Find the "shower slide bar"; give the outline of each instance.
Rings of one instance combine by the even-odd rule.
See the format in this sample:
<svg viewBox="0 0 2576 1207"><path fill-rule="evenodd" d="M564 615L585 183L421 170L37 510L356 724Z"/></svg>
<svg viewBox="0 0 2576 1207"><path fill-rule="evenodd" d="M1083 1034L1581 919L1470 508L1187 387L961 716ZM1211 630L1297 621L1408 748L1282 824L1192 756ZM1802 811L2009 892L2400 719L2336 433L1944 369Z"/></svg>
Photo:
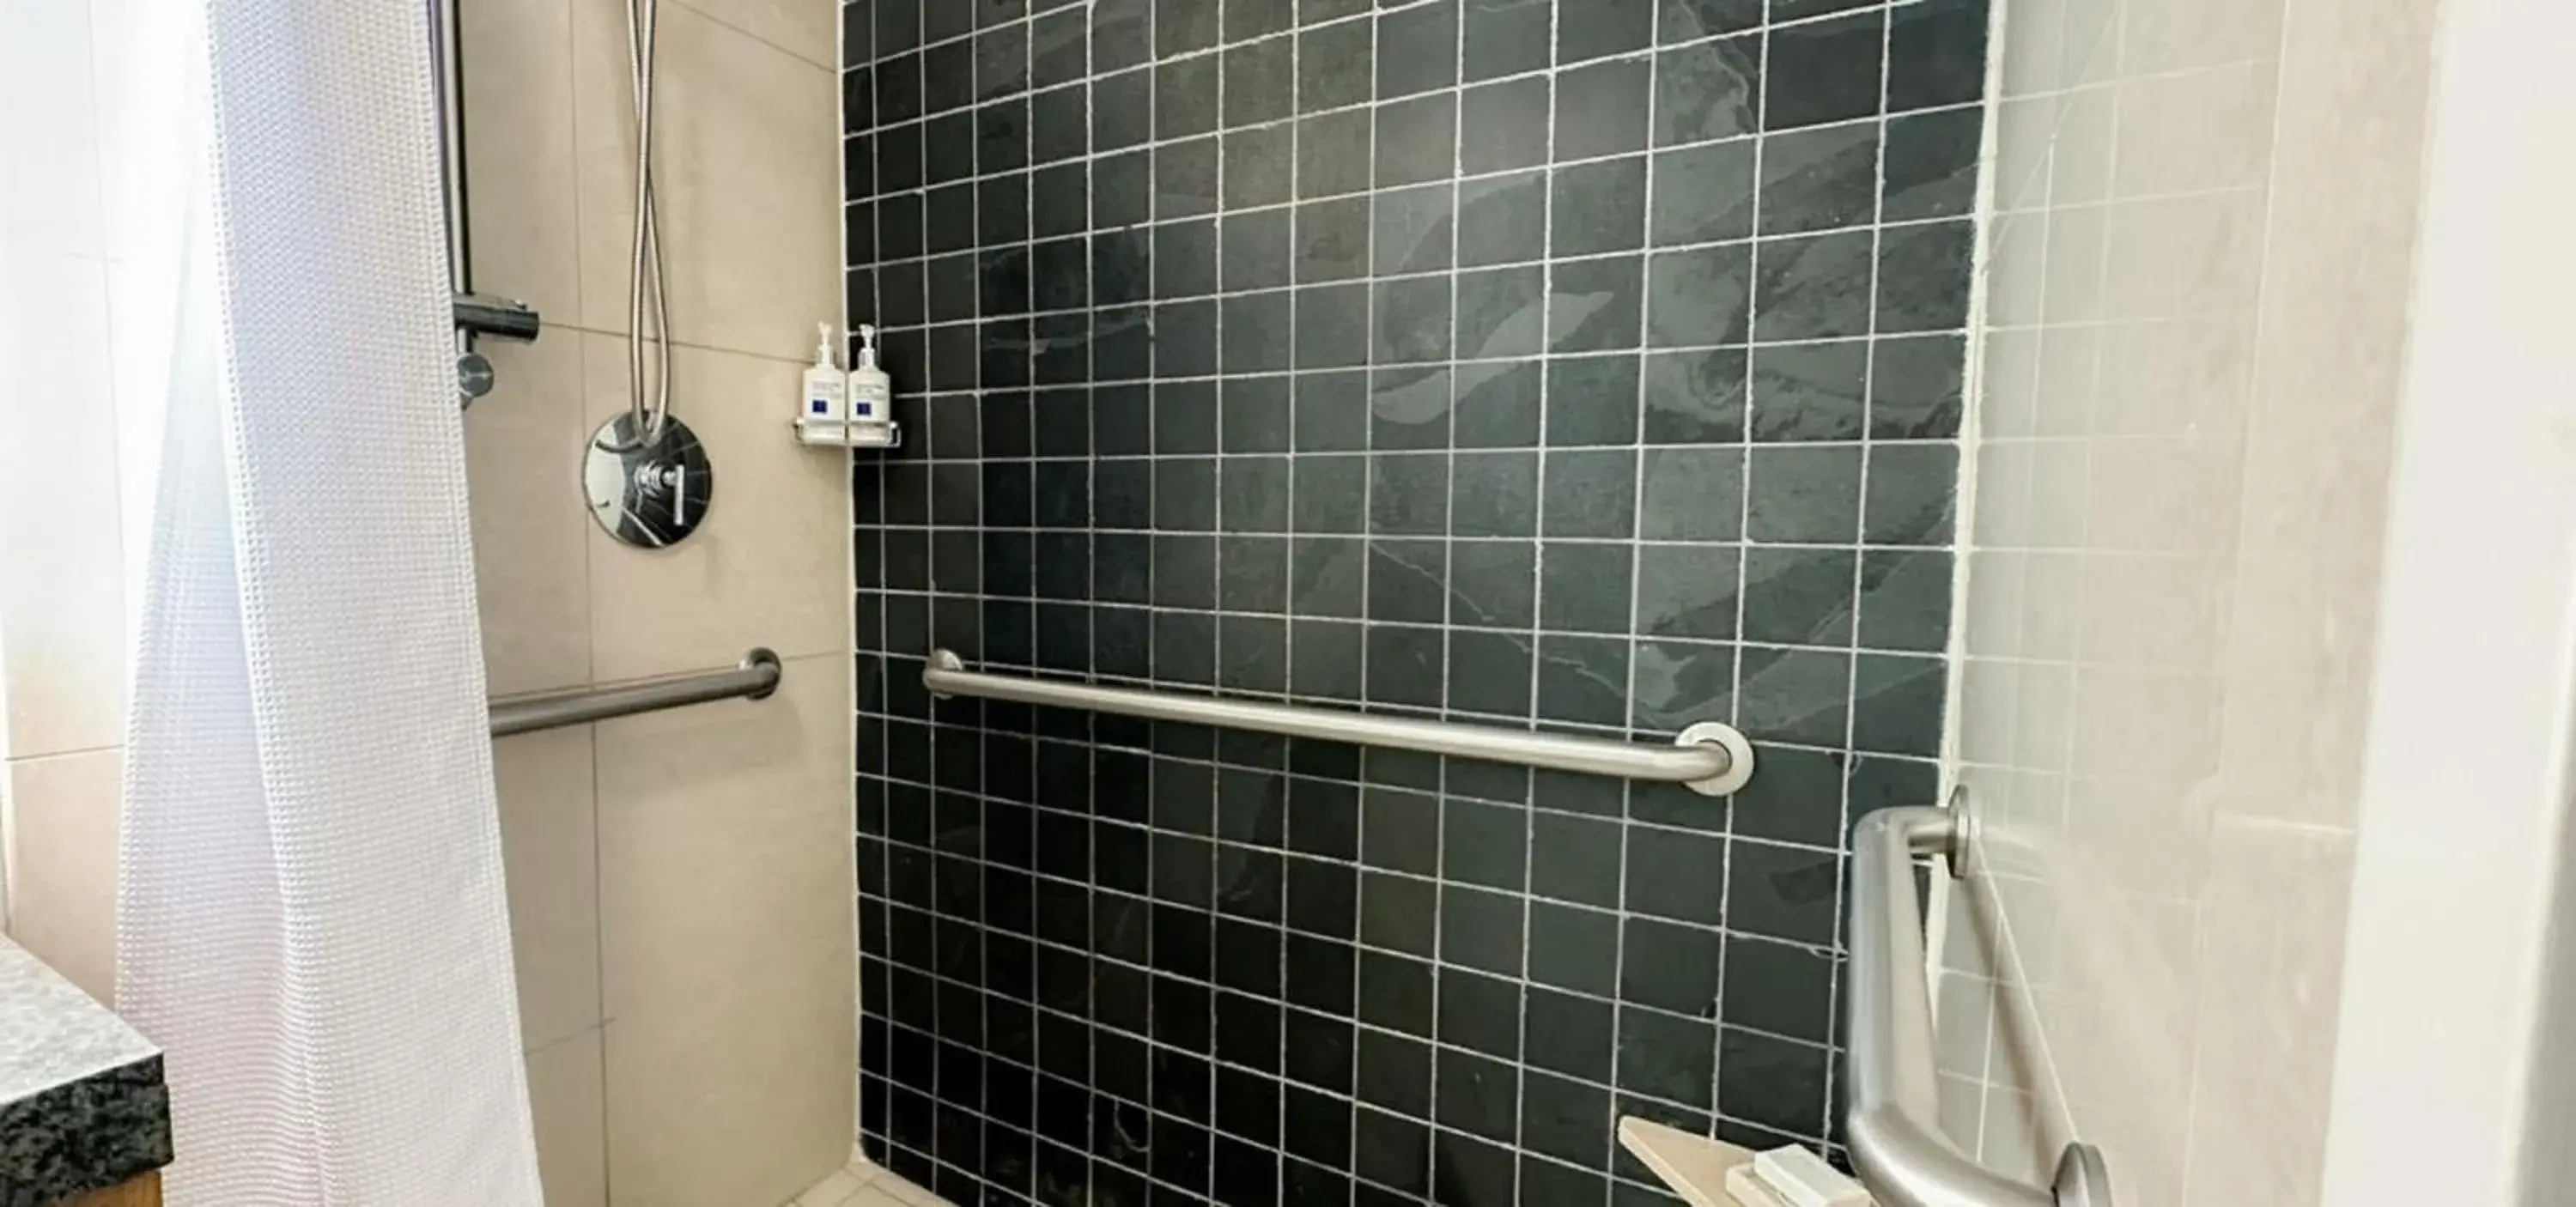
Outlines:
<svg viewBox="0 0 2576 1207"><path fill-rule="evenodd" d="M926 689L937 697L964 696L1085 710L1607 776L1680 783L1706 796L1734 792L1750 779L1754 768L1751 744L1730 726L1708 721L1686 728L1669 748L1476 725L1377 716L1326 709L1255 703L974 672L956 654L943 649L931 652L921 678Z"/></svg>
<svg viewBox="0 0 2576 1207"><path fill-rule="evenodd" d="M2078 1142L2065 1146L2049 1187L2036 1186L1989 1170L1947 1140L1938 1122L1935 1044L1925 953L1924 921L1919 905L1913 864L1918 856L1942 855L1949 875L1963 875L1974 824L1963 793L1947 809L1927 806L1892 808L1870 813L1854 828L1849 963L1852 1000L1845 1018L1846 1135L1853 1166L1879 1207L2112 1207L2111 1185L2100 1149Z"/></svg>
<svg viewBox="0 0 2576 1207"><path fill-rule="evenodd" d="M494 738L733 698L757 700L770 696L778 687L782 672L779 656L764 647L750 650L736 670L595 689L585 689L490 701L490 733Z"/></svg>
<svg viewBox="0 0 2576 1207"><path fill-rule="evenodd" d="M457 0L428 0L434 94L439 116L440 167L451 279L451 312L457 340L457 378L460 405L469 405L492 388L495 376L489 359L474 349L479 335L533 342L543 326L538 312L518 300L476 292L472 286L470 233L467 192L461 20Z"/></svg>

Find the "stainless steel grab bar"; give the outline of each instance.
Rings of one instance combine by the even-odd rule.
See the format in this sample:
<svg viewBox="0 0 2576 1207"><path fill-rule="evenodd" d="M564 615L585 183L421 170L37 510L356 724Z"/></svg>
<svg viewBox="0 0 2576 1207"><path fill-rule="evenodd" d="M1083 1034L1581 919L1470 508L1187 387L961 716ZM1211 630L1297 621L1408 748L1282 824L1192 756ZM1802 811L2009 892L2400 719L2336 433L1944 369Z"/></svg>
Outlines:
<svg viewBox="0 0 2576 1207"><path fill-rule="evenodd" d="M749 650L737 670L596 689L586 689L490 701L490 736L499 737L732 698L760 700L775 692L783 674L779 657L765 647Z"/></svg>
<svg viewBox="0 0 2576 1207"><path fill-rule="evenodd" d="M2051 1187L2039 1187L1990 1171L1951 1143L1939 1128L1933 1020L1926 978L1924 923L1917 901L1913 867L1916 856L1942 854L1956 876L1972 830L1965 813L1933 807L1903 807L1872 812L1855 827L1850 934L1851 1001L1845 1021L1847 1099L1846 1136L1854 1167L1880 1207L2111 1207L2111 1187L2100 1150L2073 1142L2061 1154Z"/></svg>
<svg viewBox="0 0 2576 1207"><path fill-rule="evenodd" d="M945 649L932 651L921 678L935 696L966 696L1087 710L1602 775L1683 784L1705 795L1719 795L1739 789L1753 773L1753 753L1748 741L1730 726L1707 721L1686 728L1668 748L1484 726L1386 717L1325 709L1251 703L974 672L955 654Z"/></svg>

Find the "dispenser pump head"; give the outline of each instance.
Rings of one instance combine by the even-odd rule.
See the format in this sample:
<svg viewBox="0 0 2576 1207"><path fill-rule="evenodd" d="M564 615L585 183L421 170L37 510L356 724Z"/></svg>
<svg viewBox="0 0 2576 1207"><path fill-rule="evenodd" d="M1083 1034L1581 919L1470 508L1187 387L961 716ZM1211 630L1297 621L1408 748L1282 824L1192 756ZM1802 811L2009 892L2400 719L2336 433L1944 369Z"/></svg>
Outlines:
<svg viewBox="0 0 2576 1207"><path fill-rule="evenodd" d="M820 367L834 367L838 362L832 345L831 326L826 322L817 322L818 338L816 365Z"/></svg>
<svg viewBox="0 0 2576 1207"><path fill-rule="evenodd" d="M872 324L862 324L856 329L861 341L856 368L864 368L873 369L877 367L877 351L875 343L876 329Z"/></svg>

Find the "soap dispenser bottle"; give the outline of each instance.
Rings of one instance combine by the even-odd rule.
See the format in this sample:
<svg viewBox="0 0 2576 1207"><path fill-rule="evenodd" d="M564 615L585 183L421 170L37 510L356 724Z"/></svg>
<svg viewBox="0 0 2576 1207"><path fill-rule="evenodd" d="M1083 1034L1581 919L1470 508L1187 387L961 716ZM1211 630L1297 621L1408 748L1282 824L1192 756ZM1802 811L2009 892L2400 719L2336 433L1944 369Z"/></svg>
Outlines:
<svg viewBox="0 0 2576 1207"><path fill-rule="evenodd" d="M847 406L848 378L838 366L833 344L831 324L818 322L818 345L815 363L805 371L803 381L803 401L800 424L838 424L850 418Z"/></svg>
<svg viewBox="0 0 2576 1207"><path fill-rule="evenodd" d="M890 409L891 385L889 376L879 365L875 341L876 327L863 323L857 330L861 342L854 365L848 376L848 419L854 429L873 429L877 435L890 434Z"/></svg>

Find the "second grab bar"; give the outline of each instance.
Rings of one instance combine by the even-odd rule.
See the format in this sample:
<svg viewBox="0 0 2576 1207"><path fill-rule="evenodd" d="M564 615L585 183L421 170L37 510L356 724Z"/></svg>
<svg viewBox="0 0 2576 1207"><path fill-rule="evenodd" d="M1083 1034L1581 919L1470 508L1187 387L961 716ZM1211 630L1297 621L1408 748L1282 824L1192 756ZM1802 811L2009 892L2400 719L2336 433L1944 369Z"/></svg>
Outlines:
<svg viewBox="0 0 2576 1207"><path fill-rule="evenodd" d="M1943 855L1954 870L1967 840L1968 823L1951 809L1906 806L1871 813L1854 828L1850 934L1851 1001L1845 1019L1847 1101L1846 1136L1854 1167L1880 1207L2112 1207L2111 1187L2100 1150L2074 1142L2062 1152L2051 1186L2041 1187L1989 1170L1948 1141L1939 1126L1933 1021L1926 975L1924 921L1917 903L1913 866L1916 856Z"/></svg>

